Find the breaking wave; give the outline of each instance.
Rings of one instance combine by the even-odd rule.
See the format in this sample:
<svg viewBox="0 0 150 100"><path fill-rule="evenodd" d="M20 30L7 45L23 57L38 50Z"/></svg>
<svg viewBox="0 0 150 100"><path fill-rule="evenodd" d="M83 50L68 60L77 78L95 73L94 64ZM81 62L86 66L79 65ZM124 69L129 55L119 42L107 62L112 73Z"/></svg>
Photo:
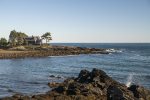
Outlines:
<svg viewBox="0 0 150 100"><path fill-rule="evenodd" d="M110 48L112 49L106 49L106 52L113 53L123 52L124 51L120 49L116 49Z"/></svg>
<svg viewBox="0 0 150 100"><path fill-rule="evenodd" d="M133 80L134 74L135 73L131 73L131 75L130 73L127 79L126 86L129 87L131 86Z"/></svg>

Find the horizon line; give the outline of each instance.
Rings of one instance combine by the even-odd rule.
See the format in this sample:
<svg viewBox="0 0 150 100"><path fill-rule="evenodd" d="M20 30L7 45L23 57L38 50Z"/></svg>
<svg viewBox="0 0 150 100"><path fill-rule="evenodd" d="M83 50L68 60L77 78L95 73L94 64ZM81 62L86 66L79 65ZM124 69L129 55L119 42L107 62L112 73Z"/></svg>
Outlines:
<svg viewBox="0 0 150 100"><path fill-rule="evenodd" d="M150 42L49 42L52 43L75 43L79 44L79 43L92 44L97 44L101 43L108 44L150 44Z"/></svg>

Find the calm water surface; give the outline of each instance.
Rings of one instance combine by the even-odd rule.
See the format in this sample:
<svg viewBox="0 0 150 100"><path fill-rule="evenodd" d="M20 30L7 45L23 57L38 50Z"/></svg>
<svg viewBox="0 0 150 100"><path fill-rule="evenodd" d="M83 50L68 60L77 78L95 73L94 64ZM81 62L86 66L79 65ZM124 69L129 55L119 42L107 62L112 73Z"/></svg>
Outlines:
<svg viewBox="0 0 150 100"><path fill-rule="evenodd" d="M92 68L98 68L103 70L112 77L117 80L123 83L127 82L129 77L130 77L132 82L137 84L142 85L150 89L150 44L84 44L78 43L72 44L74 43L66 44L58 44L58 43L54 45L58 45L77 46L85 47L104 48L113 48L117 49L117 51L107 55L95 54L80 55L74 56L68 56L52 57L36 58L14 59L0 60L0 97L9 96L10 96L16 93L29 94L27 95L32 94L43 93L51 89L47 86L48 81L49 82L55 81L60 82L64 80L64 79L68 77L77 76L81 69L85 69L92 70ZM53 75L60 77L62 78L52 78L48 76Z"/></svg>

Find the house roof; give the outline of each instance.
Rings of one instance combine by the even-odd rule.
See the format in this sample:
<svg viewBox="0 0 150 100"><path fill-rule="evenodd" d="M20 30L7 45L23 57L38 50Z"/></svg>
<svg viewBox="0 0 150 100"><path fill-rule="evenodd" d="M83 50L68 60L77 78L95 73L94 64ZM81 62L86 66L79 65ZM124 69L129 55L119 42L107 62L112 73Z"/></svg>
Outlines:
<svg viewBox="0 0 150 100"><path fill-rule="evenodd" d="M32 36L24 38L29 41L33 41L40 40L42 39L38 36Z"/></svg>

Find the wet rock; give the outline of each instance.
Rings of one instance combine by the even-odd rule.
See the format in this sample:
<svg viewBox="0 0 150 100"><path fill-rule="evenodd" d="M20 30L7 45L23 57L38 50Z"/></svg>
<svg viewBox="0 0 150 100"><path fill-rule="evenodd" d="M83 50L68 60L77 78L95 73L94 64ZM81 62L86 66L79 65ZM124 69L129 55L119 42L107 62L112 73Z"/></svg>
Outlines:
<svg viewBox="0 0 150 100"><path fill-rule="evenodd" d="M104 71L100 70L94 68L91 73L91 80L94 81L95 81L97 77L97 79L99 78L99 81L104 82L105 82L105 79L108 78L108 77ZM97 80L97 81L98 81L98 80Z"/></svg>
<svg viewBox="0 0 150 100"><path fill-rule="evenodd" d="M139 95L139 91L138 93L137 88L140 86L135 85L131 85L128 89L133 92L134 96L137 98L141 97Z"/></svg>
<svg viewBox="0 0 150 100"><path fill-rule="evenodd" d="M141 86L135 85L131 85L128 89L133 92L134 96L137 98L143 99L146 100L150 100L150 91Z"/></svg>
<svg viewBox="0 0 150 100"><path fill-rule="evenodd" d="M123 97L123 92L117 87L113 86L109 86L107 90L107 99L110 100L125 100L124 95Z"/></svg>
<svg viewBox="0 0 150 100"><path fill-rule="evenodd" d="M143 87L137 85L133 85L128 88L127 86L118 82L114 80L110 77L103 71L98 69L94 69L90 72L86 70L82 70L77 78L69 78L65 80L65 81L61 83L56 83L54 82L47 84L51 87L53 87L53 89L44 94L35 95L31 97L27 96L17 95L11 96L13 97L8 97L0 99L1 100L150 100L150 91L148 90Z"/></svg>
<svg viewBox="0 0 150 100"><path fill-rule="evenodd" d="M57 87L62 83L51 82L47 84L49 85L48 86L51 88Z"/></svg>
<svg viewBox="0 0 150 100"><path fill-rule="evenodd" d="M51 75L48 77L52 78L56 78L59 79L63 77L60 76Z"/></svg>
<svg viewBox="0 0 150 100"><path fill-rule="evenodd" d="M54 75L50 75L49 77L54 78L55 76Z"/></svg>
<svg viewBox="0 0 150 100"><path fill-rule="evenodd" d="M80 72L78 77L78 81L82 83L84 82L88 82L88 77L90 76L90 72L86 70L81 70L81 72Z"/></svg>
<svg viewBox="0 0 150 100"><path fill-rule="evenodd" d="M63 86L58 86L55 90L57 91L55 92L62 93L65 91L65 87Z"/></svg>

